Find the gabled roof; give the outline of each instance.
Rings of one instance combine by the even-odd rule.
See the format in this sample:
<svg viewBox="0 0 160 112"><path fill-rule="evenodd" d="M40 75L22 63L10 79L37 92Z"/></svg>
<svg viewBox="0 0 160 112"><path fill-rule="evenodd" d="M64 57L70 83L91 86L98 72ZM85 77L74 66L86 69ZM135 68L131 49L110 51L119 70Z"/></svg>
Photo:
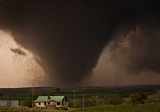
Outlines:
<svg viewBox="0 0 160 112"><path fill-rule="evenodd" d="M53 101L58 102L62 102L65 97L66 100L66 97L64 96L50 96L50 99L48 99L48 96L40 96L33 102L49 102Z"/></svg>

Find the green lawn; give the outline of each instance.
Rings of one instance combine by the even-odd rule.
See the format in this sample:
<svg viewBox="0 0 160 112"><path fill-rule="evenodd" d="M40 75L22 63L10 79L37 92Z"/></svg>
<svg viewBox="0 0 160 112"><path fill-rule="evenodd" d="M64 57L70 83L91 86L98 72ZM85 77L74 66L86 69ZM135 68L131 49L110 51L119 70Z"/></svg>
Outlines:
<svg viewBox="0 0 160 112"><path fill-rule="evenodd" d="M72 112L160 112L160 104L156 103L158 104L149 104L133 105L129 106L125 105L111 105L103 106L91 107L83 109L71 110L69 111Z"/></svg>
<svg viewBox="0 0 160 112"><path fill-rule="evenodd" d="M83 109L75 109L71 108L68 110L52 110L36 109L32 109L21 107L0 107L0 112L13 112L11 111L16 112L160 112L160 104L158 103L154 103L156 104L147 104L131 105L130 106L124 105L111 105L101 106L91 107Z"/></svg>

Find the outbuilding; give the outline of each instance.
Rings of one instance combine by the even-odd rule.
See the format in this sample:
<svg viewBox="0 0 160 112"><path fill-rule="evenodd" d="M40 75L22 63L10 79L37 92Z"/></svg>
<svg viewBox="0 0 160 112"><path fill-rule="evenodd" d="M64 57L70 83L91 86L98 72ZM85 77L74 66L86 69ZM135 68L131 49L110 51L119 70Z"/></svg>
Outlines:
<svg viewBox="0 0 160 112"><path fill-rule="evenodd" d="M0 100L0 106L19 106L19 101L11 100Z"/></svg>

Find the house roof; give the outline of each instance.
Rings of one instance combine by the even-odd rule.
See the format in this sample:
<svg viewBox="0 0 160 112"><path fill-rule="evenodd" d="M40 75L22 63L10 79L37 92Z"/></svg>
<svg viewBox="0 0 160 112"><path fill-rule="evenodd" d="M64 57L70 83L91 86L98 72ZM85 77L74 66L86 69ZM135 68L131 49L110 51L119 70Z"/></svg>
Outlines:
<svg viewBox="0 0 160 112"><path fill-rule="evenodd" d="M62 102L65 97L66 96L50 96L50 99L48 99L48 96L40 96L33 102L49 102L53 101L58 102Z"/></svg>

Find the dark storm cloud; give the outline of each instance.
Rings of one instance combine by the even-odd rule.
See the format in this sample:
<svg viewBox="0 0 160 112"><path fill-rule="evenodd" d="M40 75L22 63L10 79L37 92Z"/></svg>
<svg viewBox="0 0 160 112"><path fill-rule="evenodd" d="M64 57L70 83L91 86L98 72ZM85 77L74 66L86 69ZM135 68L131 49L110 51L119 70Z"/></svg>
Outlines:
<svg viewBox="0 0 160 112"><path fill-rule="evenodd" d="M0 3L0 21L1 29L3 29L11 31L15 37L15 40L27 48L39 54L46 63L48 67L48 75L49 79L56 81L63 85L69 85L79 83L83 77L90 73L97 63L97 61L104 47L112 40L112 36L113 32L117 27L122 25L126 22L131 20L135 20L146 15L153 14L157 17L159 13L159 8L158 4L153 1L147 0L127 0L119 1L115 0L109 1L87 1L75 0L71 1L67 0L62 1L46 0L1 0ZM128 26L131 27L132 25Z"/></svg>

